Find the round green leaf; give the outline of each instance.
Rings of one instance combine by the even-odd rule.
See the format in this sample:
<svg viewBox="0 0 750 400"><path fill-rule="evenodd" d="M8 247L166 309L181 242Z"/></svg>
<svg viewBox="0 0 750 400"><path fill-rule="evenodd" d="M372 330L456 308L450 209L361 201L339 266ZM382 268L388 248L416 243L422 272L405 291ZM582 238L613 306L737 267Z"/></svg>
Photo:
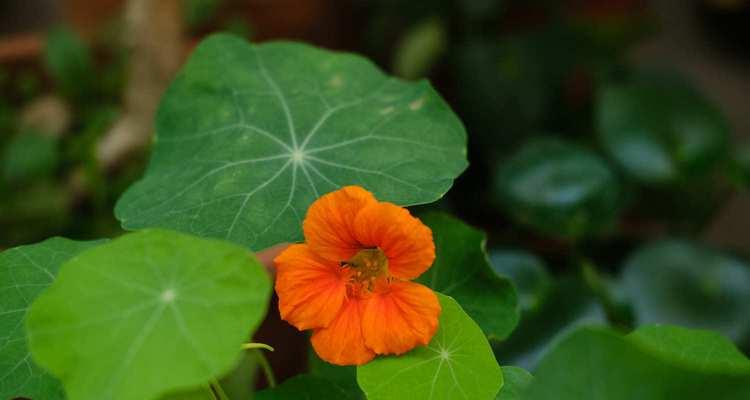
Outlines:
<svg viewBox="0 0 750 400"><path fill-rule="evenodd" d="M679 240L664 240L649 244L635 251L626 262L623 273L623 286L634 308L637 322L641 324L658 323L669 323L691 327L717 330L735 340L739 340L750 334L750 265L736 258L691 242Z"/></svg>
<svg viewBox="0 0 750 400"><path fill-rule="evenodd" d="M333 383L323 378L318 377L306 374L302 374L293 377L287 380L277 387L264 390L255 395L255 400L297 400L301 398L314 399L333 399L342 400L351 398L340 388Z"/></svg>
<svg viewBox="0 0 750 400"><path fill-rule="evenodd" d="M620 186L614 174L602 159L591 151L557 139L545 138L528 143L516 154L503 164L496 179L495 192L509 214L520 222L526 224L543 233L574 238L599 231L612 225L617 216L619 208Z"/></svg>
<svg viewBox="0 0 750 400"><path fill-rule="evenodd" d="M197 386L225 373L238 361L241 354L240 346L252 333L264 316L270 292L269 278L263 267L242 247L214 240L207 240L163 230L148 230L124 236L85 252L63 265L56 281L32 304L27 323L30 347L36 361L61 380L70 399L153 399L163 394Z"/></svg>
<svg viewBox="0 0 750 400"><path fill-rule="evenodd" d="M34 363L27 346L25 323L27 310L38 294L53 282L60 266L66 261L80 252L102 243L97 241L81 242L60 238L52 238L37 244L17 247L0 253L0 334L0 398L5 399L23 397L36 399L55 400L64 398L62 388L58 381L49 375Z"/></svg>
<svg viewBox="0 0 750 400"><path fill-rule="evenodd" d="M380 357L364 365L357 368L357 381L369 400L388 399L436 400L441 399L469 399L473 400L494 399L503 383L503 378L501 370L482 331L451 297L438 294L442 308L439 329L428 346L419 347L404 355Z"/></svg>
<svg viewBox="0 0 750 400"><path fill-rule="evenodd" d="M421 217L422 221L431 228L436 248L436 258L434 264L426 273L419 277L417 281L455 299L472 319L479 325L488 337L496 339L505 339L515 327L519 319L519 313L515 289L509 280L494 273L490 267L485 249L486 238L484 233L469 226L457 219L445 214L432 213Z"/></svg>
<svg viewBox="0 0 750 400"><path fill-rule="evenodd" d="M520 400L523 392L530 384L533 378L531 374L522 368L510 366L503 366L502 369L504 383L495 400Z"/></svg>
<svg viewBox="0 0 750 400"><path fill-rule="evenodd" d="M281 42L254 46L232 36L214 35L201 44L163 97L156 119L156 141L147 174L124 194L116 206L116 215L126 229L159 226L204 236L222 238L256 249L301 238L300 223L310 203L321 195L345 185L357 184L373 192L380 199L403 205L426 203L440 198L466 166L465 131L459 120L427 82L408 83L385 75L367 60L354 55L326 51L301 44Z"/></svg>
<svg viewBox="0 0 750 400"><path fill-rule="evenodd" d="M495 250L491 252L490 257L492 269L500 276L506 276L513 282L518 293L519 301L522 310L526 311L534 309L541 305L551 285L551 278L548 273L545 265L543 261L534 255L521 250Z"/></svg>
<svg viewBox="0 0 750 400"><path fill-rule="evenodd" d="M725 155L729 129L728 124L717 108L692 88L682 82L654 77L649 79L645 77L626 84L613 84L606 87L599 96L597 111L597 122L602 146L629 176L641 182L651 184L670 183L706 172Z"/></svg>
<svg viewBox="0 0 750 400"><path fill-rule="evenodd" d="M631 335L623 336L610 329L586 327L572 333L557 343L536 369L535 376L524 399L529 400L545 399L574 400L604 399L611 400L661 400L669 398L688 400L703 400L707 399L738 400L750 398L750 362L726 339L715 333L665 326L656 326L640 329Z"/></svg>

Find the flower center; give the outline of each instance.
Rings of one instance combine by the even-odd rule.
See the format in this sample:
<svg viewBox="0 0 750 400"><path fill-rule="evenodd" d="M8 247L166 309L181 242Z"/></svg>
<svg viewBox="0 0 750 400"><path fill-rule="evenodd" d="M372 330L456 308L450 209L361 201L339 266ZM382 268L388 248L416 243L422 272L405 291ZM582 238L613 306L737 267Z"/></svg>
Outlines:
<svg viewBox="0 0 750 400"><path fill-rule="evenodd" d="M351 278L354 283L366 285L368 290L372 291L376 279L388 276L388 259L381 249L377 248L365 248L358 252L349 260L341 262L341 266L351 268L354 272Z"/></svg>

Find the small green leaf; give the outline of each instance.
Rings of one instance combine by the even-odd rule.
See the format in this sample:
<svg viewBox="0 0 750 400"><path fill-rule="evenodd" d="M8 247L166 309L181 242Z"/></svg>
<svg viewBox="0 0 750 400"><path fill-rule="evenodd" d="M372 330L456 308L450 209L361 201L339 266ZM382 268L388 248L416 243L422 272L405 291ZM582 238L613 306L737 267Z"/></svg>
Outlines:
<svg viewBox="0 0 750 400"><path fill-rule="evenodd" d="M659 184L672 183L706 173L726 154L726 146L729 134L728 124L718 109L688 84L667 78L643 76L627 84L612 84L603 89L598 101L597 120L601 144L611 156L630 177L647 184Z"/></svg>
<svg viewBox="0 0 750 400"><path fill-rule="evenodd" d="M208 237L223 238L257 250L280 242L301 240L301 221L309 205L321 195L345 185L357 184L373 192L380 199L403 205L427 203L440 198L466 166L465 132L461 122L427 82L408 83L385 75L370 62L355 55L331 52L300 44L280 42L254 46L229 35L214 35L200 44L164 96L156 117L156 142L146 176L127 191L116 205L116 215L126 229L160 226Z"/></svg>
<svg viewBox="0 0 750 400"><path fill-rule="evenodd" d="M62 380L69 399L152 399L166 393L198 386L224 374L239 360L242 351L240 346L252 333L264 316L270 292L269 278L263 267L244 248L223 242L196 238L164 230L148 230L124 236L85 252L63 265L56 281L32 304L27 323L30 347L36 361Z"/></svg>
<svg viewBox="0 0 750 400"><path fill-rule="evenodd" d="M523 311L527 311L535 309L541 305L551 285L551 278L548 273L545 265L543 261L534 255L521 250L508 250L493 250L490 254L491 265L496 274L507 277L514 283L519 299L520 306Z"/></svg>
<svg viewBox="0 0 750 400"><path fill-rule="evenodd" d="M728 340L714 333L667 326L655 326L638 329L635 333L624 337L609 328L584 327L572 333L557 343L545 357L536 370L534 379L524 399L592 400L596 399L619 400L661 400L669 398L685 400L703 400L707 399L738 400L750 398L750 361L738 352Z"/></svg>
<svg viewBox="0 0 750 400"><path fill-rule="evenodd" d="M66 261L82 251L97 245L102 241L79 242L61 238L52 238L38 244L16 247L0 253L0 335L0 398L5 399L20 397L49 400L64 399L62 388L58 381L45 372L32 361L27 345L25 323L27 309L38 294L53 282L60 266Z"/></svg>
<svg viewBox="0 0 750 400"><path fill-rule="evenodd" d="M255 400L296 400L301 398L314 399L338 399L343 400L351 398L343 390L330 381L323 378L306 374L302 374L293 377L287 380L277 387L264 390L255 394Z"/></svg>
<svg viewBox="0 0 750 400"><path fill-rule="evenodd" d="M533 378L531 374L522 368L510 366L503 366L502 369L504 383L495 400L518 400L522 399L522 394L531 383Z"/></svg>
<svg viewBox="0 0 750 400"><path fill-rule="evenodd" d="M520 222L526 224L543 233L559 236L577 238L585 235L596 233L611 226L618 215L620 199L620 186L615 176L606 163L596 154L586 149L557 139L547 138L533 141L525 145L521 150L502 165L496 180L495 191L497 197L510 215Z"/></svg>
<svg viewBox="0 0 750 400"><path fill-rule="evenodd" d="M698 244L686 241L671 239L648 244L636 250L627 260L623 270L622 281L624 290L632 303L638 324L665 323L676 324L690 327L716 330L735 340L745 339L750 333L750 265L738 259Z"/></svg>
<svg viewBox="0 0 750 400"><path fill-rule="evenodd" d="M461 308L456 301L449 297L438 294L442 308L439 329L428 346L416 348L405 355L381 357L357 368L357 381L369 400L388 399L406 399L420 400L459 399L485 400L494 399L503 383L502 372L481 329Z"/></svg>
<svg viewBox="0 0 750 400"><path fill-rule="evenodd" d="M489 264L485 250L486 237L483 233L446 214L432 213L422 217L423 222L431 228L436 248L436 260L430 269L420 277L417 281L455 299L467 313L482 329L488 337L496 339L505 339L515 327L519 319L519 313L515 290L509 280L494 273Z"/></svg>
<svg viewBox="0 0 750 400"><path fill-rule="evenodd" d="M7 145L3 151L2 164L3 177L7 182L16 183L50 176L54 171L57 165L59 156L57 139L34 133L23 133L14 137Z"/></svg>

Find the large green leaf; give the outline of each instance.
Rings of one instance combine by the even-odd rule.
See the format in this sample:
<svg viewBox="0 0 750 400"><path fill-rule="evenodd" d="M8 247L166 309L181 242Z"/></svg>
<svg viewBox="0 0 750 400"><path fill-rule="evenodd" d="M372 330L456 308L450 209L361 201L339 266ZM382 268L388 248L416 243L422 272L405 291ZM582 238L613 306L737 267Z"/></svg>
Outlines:
<svg viewBox="0 0 750 400"><path fill-rule="evenodd" d="M263 319L270 293L270 282L264 268L242 247L223 242L197 238L164 230L147 230L124 236L85 252L63 265L54 284L38 297L30 309L27 323L30 347L36 361L62 380L69 399L152 399L166 393L198 386L224 374L238 361L241 354L240 346Z"/></svg>
<svg viewBox="0 0 750 400"><path fill-rule="evenodd" d="M638 249L628 258L623 271L623 287L634 307L637 322L641 324L666 323L716 330L735 340L745 339L750 332L750 265L739 259L701 245L686 241L672 239L651 243Z"/></svg>
<svg viewBox="0 0 750 400"><path fill-rule="evenodd" d="M574 332L559 342L544 359L535 373L535 377L524 399L533 400L539 399L580 400L596 399L619 400L661 400L670 398L688 400L716 399L721 400L738 400L750 398L750 362L726 339L715 333L665 326L643 327L634 333L624 337L609 329L586 327Z"/></svg>
<svg viewBox="0 0 750 400"><path fill-rule="evenodd" d="M66 261L80 252L101 243L96 241L79 242L61 238L52 238L37 244L17 247L0 253L0 326L0 398L5 399L19 397L50 400L63 399L62 386L32 361L27 345L25 323L27 310L38 294L53 282L60 266Z"/></svg>
<svg viewBox="0 0 750 400"><path fill-rule="evenodd" d="M503 383L502 372L482 331L451 297L438 294L442 310L439 329L428 346L419 347L404 355L381 357L357 368L357 381L369 400L388 399L432 400L441 399L459 399L484 400L494 399Z"/></svg>
<svg viewBox="0 0 750 400"><path fill-rule="evenodd" d="M490 266L485 249L486 238L484 233L469 226L457 219L445 214L431 213L422 217L423 222L431 228L436 248L436 258L434 264L426 273L419 277L418 281L442 293L453 297L490 338L502 339L508 336L518 323L519 313L515 289L509 280L494 273Z"/></svg>
<svg viewBox="0 0 750 400"><path fill-rule="evenodd" d="M497 197L510 215L520 222L528 225L541 232L554 235L574 238L597 232L612 225L618 214L620 199L620 186L614 174L605 162L596 154L584 148L557 139L545 138L528 143L516 154L502 165L496 180L495 191Z"/></svg>
<svg viewBox="0 0 750 400"><path fill-rule="evenodd" d="M156 119L157 135L151 162L144 178L125 193L116 206L116 215L126 229L157 226L233 241L255 249L301 238L300 224L309 204L319 196L343 185L356 184L372 191L380 199L403 205L431 202L441 197L467 165L465 154L465 132L459 120L427 82L410 83L387 77L368 61L355 55L330 52L301 44L281 42L254 46L232 36L216 35L203 42L165 94Z"/></svg>
<svg viewBox="0 0 750 400"><path fill-rule="evenodd" d="M642 182L654 184L669 183L701 174L707 171L726 154L725 148L729 134L728 124L716 107L687 84L673 79L655 76L650 77L644 76L625 84L613 84L606 87L599 96L597 114L599 133L602 145L629 176Z"/></svg>

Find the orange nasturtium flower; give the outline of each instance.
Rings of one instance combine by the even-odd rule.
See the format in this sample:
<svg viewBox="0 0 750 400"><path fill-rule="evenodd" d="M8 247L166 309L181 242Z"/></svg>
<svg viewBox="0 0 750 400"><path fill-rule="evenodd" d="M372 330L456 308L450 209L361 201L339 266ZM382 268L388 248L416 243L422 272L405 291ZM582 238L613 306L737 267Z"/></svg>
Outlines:
<svg viewBox="0 0 750 400"><path fill-rule="evenodd" d="M426 271L434 261L435 249L431 230L406 210L391 203L377 201L371 193L358 186L348 186L319 198L310 206L303 224L305 243L291 246L274 259L277 270L276 287L281 317L300 330L313 329L312 344L319 357L331 363L342 365L360 365L368 362L377 354L403 354L418 345L427 345L436 332L441 309L436 295L427 287L410 281Z"/></svg>

